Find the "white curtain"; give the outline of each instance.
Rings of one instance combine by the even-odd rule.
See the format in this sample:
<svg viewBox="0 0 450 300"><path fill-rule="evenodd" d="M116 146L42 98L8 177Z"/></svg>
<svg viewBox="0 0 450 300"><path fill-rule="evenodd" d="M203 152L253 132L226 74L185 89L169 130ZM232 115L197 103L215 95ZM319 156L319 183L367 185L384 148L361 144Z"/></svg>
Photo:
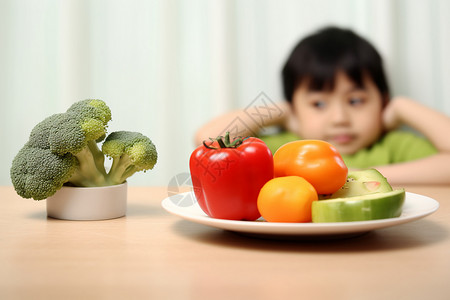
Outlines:
<svg viewBox="0 0 450 300"><path fill-rule="evenodd" d="M303 36L325 25L337 25L351 28L372 41L384 56L393 93L406 95L450 115L450 0L243 0L162 0L158 1L104 0L0 0L0 185L10 185L9 170L12 159L28 138L28 134L35 124L50 114L65 111L72 102L88 98L104 99L112 109L113 117L109 131L122 130L140 131L152 138L159 152L159 162L153 171L132 177L129 182L133 185L167 185L171 178L181 173L187 173L189 156L194 147L193 136L196 129L210 118L229 110L247 106L262 92L274 101L282 101L280 70L290 50Z"/></svg>

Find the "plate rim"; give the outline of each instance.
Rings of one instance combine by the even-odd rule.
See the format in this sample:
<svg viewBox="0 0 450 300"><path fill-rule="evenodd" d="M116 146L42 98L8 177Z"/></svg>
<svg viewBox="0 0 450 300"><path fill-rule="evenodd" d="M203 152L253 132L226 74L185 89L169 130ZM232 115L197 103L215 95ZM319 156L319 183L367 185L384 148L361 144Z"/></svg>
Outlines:
<svg viewBox="0 0 450 300"><path fill-rule="evenodd" d="M167 197L161 201L161 205L166 211L183 219L208 226L231 231L256 234L273 235L334 235L354 233L361 233L383 228L399 225L414 221L425 217L437 211L440 205L438 201L428 196L409 192L405 192L405 202L404 206L414 205L410 202L425 201L430 206L414 213L409 212L404 216L405 210L400 217L394 218L364 221L340 222L318 223L297 223L275 222L253 221L241 221L211 218L202 211L196 200L193 205L185 207L177 206L171 198L176 197L185 196L190 193L195 200L195 195L193 191L189 191ZM189 213L193 209L199 212L197 214Z"/></svg>

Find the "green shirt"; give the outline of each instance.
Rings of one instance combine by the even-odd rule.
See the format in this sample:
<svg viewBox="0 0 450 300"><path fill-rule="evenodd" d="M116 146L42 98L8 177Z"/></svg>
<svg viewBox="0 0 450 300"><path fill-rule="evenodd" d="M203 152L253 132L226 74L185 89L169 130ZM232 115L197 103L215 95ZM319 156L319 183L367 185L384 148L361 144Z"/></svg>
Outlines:
<svg viewBox="0 0 450 300"><path fill-rule="evenodd" d="M398 130L389 132L378 141L370 147L361 150L351 155L342 155L344 161L349 168L366 168L383 165L405 162L427 157L437 153L437 149L426 139L411 132ZM297 135L289 132L283 132L278 134L270 136L264 136L260 137L267 145L273 153L281 146L286 143L300 139Z"/></svg>

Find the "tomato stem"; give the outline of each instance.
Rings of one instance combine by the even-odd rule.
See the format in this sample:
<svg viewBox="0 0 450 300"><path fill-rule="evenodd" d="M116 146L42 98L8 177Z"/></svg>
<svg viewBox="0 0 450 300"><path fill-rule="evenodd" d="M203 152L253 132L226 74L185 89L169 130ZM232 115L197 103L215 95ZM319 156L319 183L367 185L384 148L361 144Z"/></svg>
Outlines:
<svg viewBox="0 0 450 300"><path fill-rule="evenodd" d="M209 149L213 149L232 148L236 148L240 146L246 138L238 137L234 138L231 142L230 137L230 133L226 132L225 136L220 136L215 139L210 138L211 142L211 144L206 144L206 141L203 141L203 145L207 148ZM212 145L214 141L217 141L219 147L216 147L212 146Z"/></svg>
<svg viewBox="0 0 450 300"><path fill-rule="evenodd" d="M226 142L225 143L223 139L222 141L222 137L216 139L221 149L222 148L228 148Z"/></svg>

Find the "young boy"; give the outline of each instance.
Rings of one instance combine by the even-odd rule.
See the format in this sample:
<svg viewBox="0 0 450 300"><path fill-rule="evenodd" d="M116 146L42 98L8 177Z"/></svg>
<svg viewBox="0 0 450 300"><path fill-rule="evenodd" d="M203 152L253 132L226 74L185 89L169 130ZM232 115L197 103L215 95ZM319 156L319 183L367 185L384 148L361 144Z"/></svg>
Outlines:
<svg viewBox="0 0 450 300"><path fill-rule="evenodd" d="M330 27L322 30L304 39L294 48L283 69L282 76L286 103L273 105L272 109L279 112L263 122L265 126L279 126L284 131L270 136L260 136L274 153L282 144L298 139L317 139L324 140L334 145L341 154L349 168L356 169L375 167L393 184L410 184L419 183L450 184L450 118L405 97L397 97L391 100L387 81L379 53L369 42L349 30ZM248 135L260 131L260 125L251 116L258 113L258 107L250 107L220 117L210 122L198 131L196 138L197 142L219 135L235 126L234 120L238 119L242 125L239 135ZM410 131L396 130L401 125L405 125L415 130L420 136Z"/></svg>

